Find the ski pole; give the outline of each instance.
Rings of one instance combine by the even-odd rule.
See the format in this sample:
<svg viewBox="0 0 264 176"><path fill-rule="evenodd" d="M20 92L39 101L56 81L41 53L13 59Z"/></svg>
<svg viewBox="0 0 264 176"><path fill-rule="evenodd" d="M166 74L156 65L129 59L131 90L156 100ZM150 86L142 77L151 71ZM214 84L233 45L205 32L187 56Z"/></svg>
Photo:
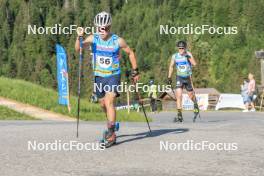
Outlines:
<svg viewBox="0 0 264 176"><path fill-rule="evenodd" d="M76 135L78 139L79 133L79 122L80 116L79 118L80 112L80 100L81 84L81 77L82 63L83 57L82 53L83 47L83 37L80 37L79 40L80 40L80 44L79 59L79 63L78 78L78 96L77 111L77 130Z"/></svg>
<svg viewBox="0 0 264 176"><path fill-rule="evenodd" d="M148 126L149 132L150 135L152 132L149 124L148 117L147 117L143 103L144 102L140 100L142 100L141 97L140 93L137 91L136 90L137 97L138 95L139 102L142 108L144 116L145 116L146 122ZM132 81L135 86L136 86L136 83L133 79Z"/></svg>

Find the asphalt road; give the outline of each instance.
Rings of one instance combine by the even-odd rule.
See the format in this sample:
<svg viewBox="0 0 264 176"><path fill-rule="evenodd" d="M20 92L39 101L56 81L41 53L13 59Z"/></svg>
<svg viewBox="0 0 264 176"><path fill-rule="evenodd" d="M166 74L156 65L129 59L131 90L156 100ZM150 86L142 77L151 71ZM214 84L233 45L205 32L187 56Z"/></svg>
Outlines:
<svg viewBox="0 0 264 176"><path fill-rule="evenodd" d="M195 175L199 176L226 175L232 176L255 175L263 176L264 172L264 113L219 112L210 112L202 113L202 121L198 120L194 125L191 120L192 113L186 111L184 114L185 121L181 124L176 124L171 122L175 114L172 112L164 112L157 114L151 115L155 121L151 123L152 131L152 135L148 135L148 130L145 123L121 123L120 131L118 133L118 145L112 147L104 150L71 150L71 151L47 148L49 150L43 150L43 145L56 142L61 144L70 143L70 141L78 142L81 144L89 144L87 149L99 149L97 141L99 140L106 125L101 122L81 122L80 127L80 137L77 139L75 135L76 124L72 122L36 121L0 121L0 176L12 176L17 175L24 176L51 176L56 175L60 176L79 175L91 176L96 175L129 175L133 176L142 175ZM203 150L197 150L190 148L191 143L196 145L203 143L210 144L211 148L205 146ZM228 147L224 150L216 149L214 147L219 143ZM34 140L39 147L33 150ZM29 151L29 142L31 147Z"/></svg>

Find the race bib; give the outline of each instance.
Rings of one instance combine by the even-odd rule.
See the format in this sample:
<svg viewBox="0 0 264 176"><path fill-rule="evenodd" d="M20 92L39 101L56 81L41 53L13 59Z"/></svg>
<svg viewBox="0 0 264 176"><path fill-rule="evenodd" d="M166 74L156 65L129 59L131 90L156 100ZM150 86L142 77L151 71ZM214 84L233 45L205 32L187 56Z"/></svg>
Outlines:
<svg viewBox="0 0 264 176"><path fill-rule="evenodd" d="M101 68L109 68L112 64L113 62L112 57L102 56L98 56L96 57L97 63Z"/></svg>
<svg viewBox="0 0 264 176"><path fill-rule="evenodd" d="M185 65L179 65L178 68L179 72L186 72L187 70L187 66Z"/></svg>

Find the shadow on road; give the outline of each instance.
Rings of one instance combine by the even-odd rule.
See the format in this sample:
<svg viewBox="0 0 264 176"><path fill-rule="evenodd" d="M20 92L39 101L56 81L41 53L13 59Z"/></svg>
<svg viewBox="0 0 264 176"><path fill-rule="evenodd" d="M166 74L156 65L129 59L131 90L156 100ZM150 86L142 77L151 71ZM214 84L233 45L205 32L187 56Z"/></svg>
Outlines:
<svg viewBox="0 0 264 176"><path fill-rule="evenodd" d="M120 144L128 142L132 142L133 141L142 139L150 137L155 137L170 133L175 134L187 132L190 130L187 128L179 128L177 129L166 129L152 130L152 131L151 135L149 132L136 133L136 134L123 135L117 136L117 138L128 137L133 136L131 137L135 137L133 138L124 140L119 142L118 140L117 145Z"/></svg>

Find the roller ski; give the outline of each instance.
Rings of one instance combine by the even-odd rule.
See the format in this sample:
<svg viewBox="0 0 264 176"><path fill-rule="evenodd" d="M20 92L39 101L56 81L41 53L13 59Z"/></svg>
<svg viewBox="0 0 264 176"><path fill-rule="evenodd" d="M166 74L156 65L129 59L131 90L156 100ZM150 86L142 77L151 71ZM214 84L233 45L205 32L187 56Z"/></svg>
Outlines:
<svg viewBox="0 0 264 176"><path fill-rule="evenodd" d="M115 132L119 130L119 123L117 122L113 124L108 123L108 130L105 130L103 133L103 137L100 141L100 143L101 143L106 147L104 148L108 148L116 144L116 136Z"/></svg>
<svg viewBox="0 0 264 176"><path fill-rule="evenodd" d="M179 113L178 111L177 117L175 117L173 121L174 123L178 122L182 123L183 122L183 118L181 110Z"/></svg>
<svg viewBox="0 0 264 176"><path fill-rule="evenodd" d="M200 114L199 107L197 103L195 103L194 106L194 115L193 120L194 124L197 118L198 116L201 120Z"/></svg>

